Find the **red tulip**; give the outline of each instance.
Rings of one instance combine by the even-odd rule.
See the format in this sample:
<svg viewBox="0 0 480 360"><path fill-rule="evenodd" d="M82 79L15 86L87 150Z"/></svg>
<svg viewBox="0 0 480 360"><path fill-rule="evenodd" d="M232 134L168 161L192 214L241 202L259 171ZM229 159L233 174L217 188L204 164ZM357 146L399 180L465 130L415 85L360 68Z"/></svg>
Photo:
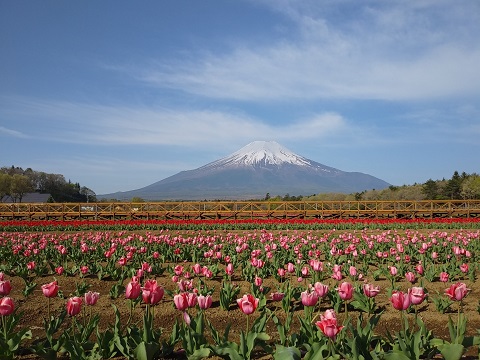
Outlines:
<svg viewBox="0 0 480 360"><path fill-rule="evenodd" d="M238 299L237 298L237 303L240 308L240 309L244 314L249 315L253 313L257 308L259 304L259 299L250 294L245 294L242 298Z"/></svg>
<svg viewBox="0 0 480 360"><path fill-rule="evenodd" d="M9 295L10 292L12 288L11 284L9 280L1 280L0 283L0 296L4 296Z"/></svg>
<svg viewBox="0 0 480 360"><path fill-rule="evenodd" d="M342 282L338 288L337 289L338 292L341 299L344 300L350 300L353 296L353 289L354 291L352 284L347 282Z"/></svg>
<svg viewBox="0 0 480 360"><path fill-rule="evenodd" d="M398 310L405 310L410 306L411 302L411 298L409 293L404 293L400 291L393 291L392 295L390 299L391 302L394 308Z"/></svg>
<svg viewBox="0 0 480 360"><path fill-rule="evenodd" d="M423 302L427 295L425 292L423 287L413 287L409 290L411 301L411 302L413 305L417 305Z"/></svg>
<svg viewBox="0 0 480 360"><path fill-rule="evenodd" d="M447 290L446 288L445 293L451 300L460 301L467 295L470 290L470 289L467 288L465 283L458 282L454 284L452 284Z"/></svg>
<svg viewBox="0 0 480 360"><path fill-rule="evenodd" d="M90 291L86 293L85 292L84 298L85 296L85 301L86 305L90 305L92 306L96 304L99 298L100 294L98 292L94 292Z"/></svg>
<svg viewBox="0 0 480 360"><path fill-rule="evenodd" d="M336 339L335 338L339 332L343 329L343 326L338 326L335 312L331 309L325 312L325 316L321 316L321 321L318 321L315 323L324 334L326 336L332 339Z"/></svg>
<svg viewBox="0 0 480 360"><path fill-rule="evenodd" d="M13 299L9 297L4 297L0 299L0 315L3 316L7 316L13 313L15 307L14 304Z"/></svg>
<svg viewBox="0 0 480 360"><path fill-rule="evenodd" d="M76 297L72 297L67 300L66 307L68 315L72 316L76 316L81 311L82 299L81 297L75 296Z"/></svg>
<svg viewBox="0 0 480 360"><path fill-rule="evenodd" d="M57 296L59 288L57 281L53 281L53 282L46 284L45 284L41 286L44 296L48 298L52 298Z"/></svg>

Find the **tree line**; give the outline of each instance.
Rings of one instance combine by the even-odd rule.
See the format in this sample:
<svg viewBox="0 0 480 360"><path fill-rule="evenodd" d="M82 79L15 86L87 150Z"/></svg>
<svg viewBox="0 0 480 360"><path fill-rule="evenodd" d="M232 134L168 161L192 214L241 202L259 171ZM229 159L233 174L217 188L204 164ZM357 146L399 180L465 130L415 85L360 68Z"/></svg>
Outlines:
<svg viewBox="0 0 480 360"><path fill-rule="evenodd" d="M392 185L386 189L380 190L372 190L349 194L334 193L322 194L318 194L302 198L305 200L345 201L349 200L354 201L366 200L368 201L383 200L408 200L412 201L429 200L451 200L480 199L480 175L473 173L474 174L460 173L456 170L450 179L434 180L430 179L423 183L410 185L396 186Z"/></svg>
<svg viewBox="0 0 480 360"><path fill-rule="evenodd" d="M31 168L23 169L20 167L10 166L12 167L4 167L0 168L0 201L22 202L25 195L34 192L44 194L50 194L49 202L83 202L96 201L95 193L90 189L77 183L73 183L66 180L64 176L60 174L55 174L32 170Z"/></svg>

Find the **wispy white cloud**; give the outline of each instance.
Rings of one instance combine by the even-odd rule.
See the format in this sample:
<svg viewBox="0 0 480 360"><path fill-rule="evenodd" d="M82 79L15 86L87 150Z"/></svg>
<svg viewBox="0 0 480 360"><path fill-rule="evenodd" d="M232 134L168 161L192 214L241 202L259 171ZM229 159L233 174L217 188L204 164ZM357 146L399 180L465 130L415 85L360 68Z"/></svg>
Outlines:
<svg viewBox="0 0 480 360"><path fill-rule="evenodd" d="M9 136L19 138L27 138L29 137L25 134L19 131L0 126L0 135L3 134L7 136Z"/></svg>
<svg viewBox="0 0 480 360"><path fill-rule="evenodd" d="M172 61L163 61L149 68L132 70L132 74L141 80L159 87L168 87L207 97L250 101L334 98L395 100L431 99L480 93L480 73L476 64L480 63L480 4L475 1L466 1L460 6L452 6L451 1L388 2L370 1L359 5L354 1L280 1L266 1L269 6L286 14L295 26L296 37L273 40L270 46L243 43L227 53L196 53L189 57ZM343 17L335 12L345 11Z"/></svg>
<svg viewBox="0 0 480 360"><path fill-rule="evenodd" d="M334 135L344 131L349 126L341 115L334 113L313 114L296 122L279 125L265 122L241 113L204 110L141 107L109 106L22 98L15 102L10 100L8 112L17 114L16 126L23 127L28 134L28 124L34 122L43 124L35 127L35 132L28 135L44 141L102 145L180 145L184 147L194 147L211 142L223 146L232 142L242 144L248 141L257 140L261 134L268 134L269 138L282 139L287 138L291 140L310 138L320 138ZM16 131L11 131L11 135L16 135Z"/></svg>

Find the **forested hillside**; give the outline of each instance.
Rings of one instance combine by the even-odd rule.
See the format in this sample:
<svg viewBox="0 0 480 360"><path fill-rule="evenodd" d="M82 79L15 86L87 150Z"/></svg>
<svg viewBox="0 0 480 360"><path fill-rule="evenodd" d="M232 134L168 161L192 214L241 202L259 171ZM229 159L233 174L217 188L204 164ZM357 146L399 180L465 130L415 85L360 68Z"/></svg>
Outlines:
<svg viewBox="0 0 480 360"><path fill-rule="evenodd" d="M0 168L0 199L7 199L14 202L21 202L25 194L35 192L52 195L48 201L55 202L77 202L96 201L95 194L92 190L77 183L73 183L70 181L66 181L64 176L60 174L52 174L39 171L35 171L30 168L24 169L12 166L13 167L4 167Z"/></svg>

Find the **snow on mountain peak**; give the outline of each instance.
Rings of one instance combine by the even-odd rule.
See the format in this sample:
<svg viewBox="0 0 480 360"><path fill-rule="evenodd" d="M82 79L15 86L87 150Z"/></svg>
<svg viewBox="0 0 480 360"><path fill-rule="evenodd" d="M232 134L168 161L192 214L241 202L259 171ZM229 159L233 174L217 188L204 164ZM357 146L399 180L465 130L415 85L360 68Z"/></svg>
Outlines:
<svg viewBox="0 0 480 360"><path fill-rule="evenodd" d="M254 141L245 146L232 154L220 160L220 161L224 163L248 165L279 165L286 163L303 166L307 166L311 165L310 161L292 152L274 141Z"/></svg>

